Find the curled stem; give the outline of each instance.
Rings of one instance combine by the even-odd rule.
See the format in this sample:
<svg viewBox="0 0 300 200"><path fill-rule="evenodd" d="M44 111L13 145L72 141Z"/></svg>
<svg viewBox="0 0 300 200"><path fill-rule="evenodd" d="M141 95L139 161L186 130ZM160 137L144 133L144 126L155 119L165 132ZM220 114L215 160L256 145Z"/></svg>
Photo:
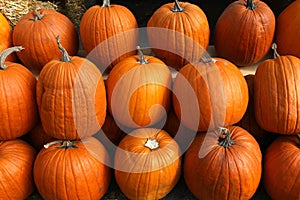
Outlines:
<svg viewBox="0 0 300 200"><path fill-rule="evenodd" d="M141 46L137 46L137 50L140 57L138 63L141 64L148 64L148 62L145 58L143 53L140 47Z"/></svg>
<svg viewBox="0 0 300 200"><path fill-rule="evenodd" d="M62 52L62 61L65 62L69 62L71 61L70 56L69 56L67 51L66 50L61 44L60 40L60 36L58 35L56 39L57 39L57 42L59 50Z"/></svg>
<svg viewBox="0 0 300 200"><path fill-rule="evenodd" d="M174 5L174 6L171 10L171 11L176 12L182 12L184 10L180 5L178 0L175 0Z"/></svg>
<svg viewBox="0 0 300 200"><path fill-rule="evenodd" d="M273 52L274 51L273 55L274 59L280 56L277 51L277 44L275 43L273 43L271 49L272 47Z"/></svg>
<svg viewBox="0 0 300 200"><path fill-rule="evenodd" d="M39 12L37 11L41 8L35 8L33 12L34 12L34 16L33 21L41 20L44 16L44 14L37 13Z"/></svg>
<svg viewBox="0 0 300 200"><path fill-rule="evenodd" d="M0 69L2 70L4 70L8 67L5 65L5 61L8 56L12 53L14 52L18 52L24 49L22 46L14 46L16 47L11 47L4 50L0 53Z"/></svg>

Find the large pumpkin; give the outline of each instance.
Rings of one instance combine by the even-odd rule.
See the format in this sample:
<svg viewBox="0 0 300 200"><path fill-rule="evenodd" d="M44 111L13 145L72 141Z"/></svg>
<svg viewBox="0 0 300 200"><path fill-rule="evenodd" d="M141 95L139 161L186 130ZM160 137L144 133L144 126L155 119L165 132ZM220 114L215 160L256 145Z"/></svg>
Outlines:
<svg viewBox="0 0 300 200"><path fill-rule="evenodd" d="M232 62L238 66L248 66L256 63L265 57L269 51L274 38L275 28L275 17L271 9L263 1L257 0L247 0L245 5L245 0L237 0L227 6L227 7L219 17L215 26L214 43L218 55Z"/></svg>
<svg viewBox="0 0 300 200"><path fill-rule="evenodd" d="M164 61L169 66L178 70L189 62L193 62L206 52L209 42L210 33L209 24L206 16L202 9L196 5L186 2L179 2L175 0L175 3L167 3L158 8L150 18L147 24L147 32L150 46L157 57Z"/></svg>
<svg viewBox="0 0 300 200"><path fill-rule="evenodd" d="M266 60L259 65L256 71L254 80L255 92L255 113L256 119L261 128L270 132L282 134L296 134L300 133L300 119L299 115L300 99L300 59L292 55L280 56L278 55L271 59Z"/></svg>
<svg viewBox="0 0 300 200"><path fill-rule="evenodd" d="M117 122L125 126L132 128L142 127L154 125L161 120L168 109L170 101L171 73L167 66L160 60L152 56L144 56L140 48L139 50L140 56L132 56L124 59L114 66L114 67L109 74L106 83L107 87L109 111Z"/></svg>
<svg viewBox="0 0 300 200"><path fill-rule="evenodd" d="M11 27L8 21L3 15L4 14L0 13L0 52L8 48L13 46L12 36L13 32ZM16 55L14 54L10 54L7 58L8 61L16 61Z"/></svg>
<svg viewBox="0 0 300 200"><path fill-rule="evenodd" d="M22 65L17 63L7 61L5 62L6 57L11 53L17 51L21 51L23 48L19 46L17 47L12 47L5 50L1 53L0 60L0 80L1 84L0 101L1 101L0 108L0 140L4 140L15 139L25 134L29 131L34 127L38 120L38 114L36 102L36 79L34 75L26 68Z"/></svg>
<svg viewBox="0 0 300 200"><path fill-rule="evenodd" d="M34 190L34 184L33 175L32 171L36 153L35 149L24 141L17 139L18 140L0 141L0 176L1 182L0 193L1 199L26 199Z"/></svg>
<svg viewBox="0 0 300 200"><path fill-rule="evenodd" d="M138 25L134 15L133 15L129 9L121 5L114 4L110 4L110 0L103 0L103 5L94 5L87 10L82 17L80 24L80 34L84 50L88 56L89 59L95 62L102 72L111 70L114 65L123 59L136 53L136 47L138 40L138 30L137 32Z"/></svg>
<svg viewBox="0 0 300 200"><path fill-rule="evenodd" d="M38 78L36 91L37 101L40 116L42 125L46 133L52 137L59 139L67 139L71 140L83 138L91 136L96 133L100 129L104 122L106 114L106 92L104 82L101 73L93 63L84 58L77 56L70 57L58 40L59 47L63 53L62 60L53 60L47 63L42 70Z"/></svg>
<svg viewBox="0 0 300 200"><path fill-rule="evenodd" d="M300 31L300 27L299 23L300 19L300 15L299 11L300 5L300 1L297 0L293 2L281 12L276 21L276 29L275 42L277 43L278 47L278 53L282 55L291 55L295 56L300 57L300 48L299 50L300 40L299 35Z"/></svg>
<svg viewBox="0 0 300 200"><path fill-rule="evenodd" d="M53 59L59 58L61 54L57 48L56 41L52 39L55 38L59 34L62 40L62 44L66 49L70 55L76 55L79 47L79 41L77 32L75 27L73 23L64 15L56 11L48 9L42 9L40 10L35 10L23 16L18 22L14 28L13 35L13 43L15 46L20 45L24 47L24 51L16 53L24 65L36 73L40 72L44 65Z"/></svg>
<svg viewBox="0 0 300 200"><path fill-rule="evenodd" d="M33 170L35 183L39 193L44 199L88 199L99 200L106 192L110 183L111 173L110 168L106 165L109 165L109 157L103 145L97 140L97 139L90 137L81 141L65 141L49 143L49 145L42 149L38 154L35 161Z"/></svg>
<svg viewBox="0 0 300 200"><path fill-rule="evenodd" d="M122 192L130 199L161 199L171 191L179 180L181 172L181 152L178 145L167 132L158 129L150 128L143 128L141 129L137 129L123 138L119 145L115 155L115 161L114 165L116 181Z"/></svg>
<svg viewBox="0 0 300 200"><path fill-rule="evenodd" d="M229 129L224 128L206 133L199 133L194 140L185 154L183 167L184 179L189 189L198 199L209 200L215 199L218 200L242 199L247 200L253 196L257 189L260 182L262 170L262 154L258 144L256 141L248 132L241 128L236 126L232 126L227 128Z"/></svg>
<svg viewBox="0 0 300 200"><path fill-rule="evenodd" d="M264 170L263 183L264 187L271 198L275 200L288 199L300 199L300 182L299 178L300 156L300 135L296 136L282 136L278 138L270 145L265 154L264 159Z"/></svg>
<svg viewBox="0 0 300 200"><path fill-rule="evenodd" d="M211 129L215 129L221 126L226 126L235 124L242 118L247 108L248 102L248 88L245 79L239 69L235 65L228 61L221 58L208 58L192 64L188 64L181 69L174 80L173 91L173 104L176 115L184 125L193 130L202 132Z"/></svg>

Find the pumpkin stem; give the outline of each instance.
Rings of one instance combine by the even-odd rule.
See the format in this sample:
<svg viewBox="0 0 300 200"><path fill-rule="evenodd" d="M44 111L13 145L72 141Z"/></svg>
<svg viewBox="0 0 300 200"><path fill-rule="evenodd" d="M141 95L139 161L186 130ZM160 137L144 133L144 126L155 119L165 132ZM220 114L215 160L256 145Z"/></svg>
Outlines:
<svg viewBox="0 0 300 200"><path fill-rule="evenodd" d="M45 147L46 149L56 144L63 142L62 140L55 140L57 141L53 141L48 143L44 145L44 149Z"/></svg>
<svg viewBox="0 0 300 200"><path fill-rule="evenodd" d="M275 43L273 43L271 48L273 48L271 49L275 52L274 53L273 55L274 59L280 56L277 51L277 44Z"/></svg>
<svg viewBox="0 0 300 200"><path fill-rule="evenodd" d="M254 0L247 0L246 4L246 8L250 10L254 10L258 7L257 6L253 1Z"/></svg>
<svg viewBox="0 0 300 200"><path fill-rule="evenodd" d="M64 149L73 148L77 148L76 144L75 146L76 142L75 140L69 141L71 140L55 140L57 141L53 141L48 143L44 145L44 149L45 147L46 149L56 144L61 143L62 143L61 145L56 147L57 148L66 148Z"/></svg>
<svg viewBox="0 0 300 200"><path fill-rule="evenodd" d="M38 13L38 10L41 8L35 8L34 11L34 18L31 20L35 21L40 20L46 15Z"/></svg>
<svg viewBox="0 0 300 200"><path fill-rule="evenodd" d="M159 148L159 144L157 140L155 138L153 139L147 139L147 140L144 146L150 149L150 150L154 150L158 148Z"/></svg>
<svg viewBox="0 0 300 200"><path fill-rule="evenodd" d="M11 47L4 50L0 53L0 69L3 70L4 70L8 67L5 65L5 61L7 57L8 56L12 53L14 52L18 52L24 49L22 46L14 46L16 47Z"/></svg>
<svg viewBox="0 0 300 200"><path fill-rule="evenodd" d="M139 55L140 55L140 58L138 62L140 64L148 64L148 62L145 58L143 53L140 47L141 46L137 46L137 50Z"/></svg>
<svg viewBox="0 0 300 200"><path fill-rule="evenodd" d="M225 148L231 147L230 146L235 144L236 143L232 140L231 140L230 136L230 132L227 128L219 127L218 132L219 130L220 135L218 141L219 141L219 145Z"/></svg>
<svg viewBox="0 0 300 200"><path fill-rule="evenodd" d="M58 34L57 38L57 42L59 50L62 52L62 61L65 62L70 62L71 60L69 55L68 54L68 53L65 48L61 45L60 41L60 37Z"/></svg>
<svg viewBox="0 0 300 200"><path fill-rule="evenodd" d="M200 62L207 64L210 63L216 63L216 60L210 57L204 56L200 58Z"/></svg>
<svg viewBox="0 0 300 200"><path fill-rule="evenodd" d="M184 10L180 5L178 0L175 0L174 5L174 6L171 10L171 11L176 12L182 12Z"/></svg>
<svg viewBox="0 0 300 200"><path fill-rule="evenodd" d="M102 7L110 7L110 0L103 0L103 4Z"/></svg>

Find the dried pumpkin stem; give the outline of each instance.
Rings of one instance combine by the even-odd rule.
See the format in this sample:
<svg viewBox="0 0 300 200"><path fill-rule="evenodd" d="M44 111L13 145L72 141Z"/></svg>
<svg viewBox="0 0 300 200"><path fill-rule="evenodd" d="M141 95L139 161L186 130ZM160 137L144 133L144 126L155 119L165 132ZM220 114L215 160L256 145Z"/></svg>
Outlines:
<svg viewBox="0 0 300 200"><path fill-rule="evenodd" d="M216 63L216 60L210 57L204 56L200 58L200 62L207 64L208 63Z"/></svg>
<svg viewBox="0 0 300 200"><path fill-rule="evenodd" d="M24 49L22 46L14 46L16 47L12 47L5 49L7 50L3 50L0 54L0 69L2 70L4 70L8 67L5 65L5 61L8 56L12 53L14 52L18 52Z"/></svg>
<svg viewBox="0 0 300 200"><path fill-rule="evenodd" d="M176 12L182 12L184 10L180 5L178 0L175 0L174 5L174 6L171 10L171 11Z"/></svg>
<svg viewBox="0 0 300 200"><path fill-rule="evenodd" d="M38 13L39 8L36 8L34 11L34 16L33 21L41 20L44 16L44 14L42 14Z"/></svg>
<svg viewBox="0 0 300 200"><path fill-rule="evenodd" d="M218 131L219 131L220 135L218 141L219 141L219 145L225 148L231 147L230 146L235 144L235 143L232 139L231 141L230 135L230 131L226 128L220 127Z"/></svg>
<svg viewBox="0 0 300 200"><path fill-rule="evenodd" d="M140 47L141 46L137 46L137 50L140 57L139 61L137 62L140 64L148 64L148 62L145 58L143 53Z"/></svg>
<svg viewBox="0 0 300 200"><path fill-rule="evenodd" d="M158 139L153 138L155 139L147 139L147 140L144 146L150 149L150 150L154 150L158 148L159 148L159 144L157 140Z"/></svg>
<svg viewBox="0 0 300 200"><path fill-rule="evenodd" d="M103 0L103 4L102 7L110 7L110 0Z"/></svg>
<svg viewBox="0 0 300 200"><path fill-rule="evenodd" d="M253 10L257 8L256 4L252 1L254 0L247 0L246 4L246 8L250 10Z"/></svg>
<svg viewBox="0 0 300 200"><path fill-rule="evenodd" d="M273 43L271 49L272 47L273 52L274 51L273 55L274 59L280 56L277 51L277 44L275 43Z"/></svg>
<svg viewBox="0 0 300 200"><path fill-rule="evenodd" d="M65 62L69 62L71 61L70 56L69 56L67 51L66 50L61 44L60 40L60 36L58 35L56 39L57 39L57 42L59 50L62 52L62 61Z"/></svg>
<svg viewBox="0 0 300 200"><path fill-rule="evenodd" d="M73 148L77 148L76 143L76 141L75 140L69 141L71 140L55 140L57 141L53 141L48 143L44 145L44 148L48 148L56 144L62 143L60 144L62 145L55 147L58 148L66 148L64 149Z"/></svg>

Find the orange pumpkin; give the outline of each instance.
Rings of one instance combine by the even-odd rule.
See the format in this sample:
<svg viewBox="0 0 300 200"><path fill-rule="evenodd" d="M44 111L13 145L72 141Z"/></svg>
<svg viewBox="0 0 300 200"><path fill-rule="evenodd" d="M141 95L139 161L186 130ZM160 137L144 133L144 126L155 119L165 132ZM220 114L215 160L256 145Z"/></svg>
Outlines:
<svg viewBox="0 0 300 200"><path fill-rule="evenodd" d="M88 54L88 58L98 66L102 72L106 71L109 72L114 65L125 58L133 55L137 52L135 48L138 41L138 30L137 32L138 25L134 15L133 15L129 9L124 6L115 4L110 4L110 0L103 0L103 5L94 5L87 10L82 17L80 24L80 34L84 50Z"/></svg>
<svg viewBox="0 0 300 200"><path fill-rule="evenodd" d="M218 19L215 27L214 38L214 44L218 55L232 62L238 66L248 66L256 63L264 58L269 51L274 38L275 28L275 16L269 6L262 1L258 0L247 0L245 5L245 0L237 0L228 5Z"/></svg>
<svg viewBox="0 0 300 200"><path fill-rule="evenodd" d="M38 153L35 161L33 170L35 183L39 193L43 199L100 199L106 192L110 183L111 173L110 168L106 165L109 165L109 157L103 145L96 139L91 137L90 137L80 141L66 141L50 143Z"/></svg>
<svg viewBox="0 0 300 200"><path fill-rule="evenodd" d="M169 134L162 130L151 128L142 128L135 130L128 135L125 136L119 144L118 148L115 155L115 161L114 165L116 181L122 192L130 199L160 199L167 195L174 187L180 178L181 170L181 152L179 147Z"/></svg>
<svg viewBox="0 0 300 200"><path fill-rule="evenodd" d="M52 60L60 57L60 52L57 48L56 42L52 39L59 35L62 39L62 44L71 55L76 55L79 47L79 41L77 32L75 27L73 23L64 15L54 10L49 9L42 9L40 10L35 10L23 16L18 22L14 28L13 35L13 43L15 46L20 45L24 47L24 51L17 53L18 57L26 67L38 74L45 64Z"/></svg>
<svg viewBox="0 0 300 200"><path fill-rule="evenodd" d="M153 125L160 121L164 116L166 110L168 110L170 99L171 73L167 66L160 60L152 56L144 56L140 48L139 49L140 56L132 56L124 59L114 66L114 67L109 74L106 82L108 99L109 111L116 121L116 122L128 127L133 128L149 126Z"/></svg>
<svg viewBox="0 0 300 200"><path fill-rule="evenodd" d="M12 36L13 32L11 27L8 21L3 15L4 14L0 13L0 25L1 23L0 30L0 52L1 52L6 49L13 46ZM7 57L7 61L10 61L15 62L16 60L16 56L15 54L11 54Z"/></svg>
<svg viewBox="0 0 300 200"><path fill-rule="evenodd" d="M0 109L0 118L2 119L0 122L0 140L6 140L15 139L25 134L31 130L36 124L38 120L38 112L36 102L36 79L34 75L26 68L23 65L9 61L5 62L6 57L11 53L17 51L21 51L23 48L19 46L17 47L11 47L5 50L1 53L0 60L0 79L1 83L0 102L1 100Z"/></svg>
<svg viewBox="0 0 300 200"><path fill-rule="evenodd" d="M201 8L194 4L186 2L179 2L175 0L175 2L165 4L158 8L150 18L147 24L147 30L150 47L151 47L155 55L169 66L178 70L189 62L193 62L205 53L209 43L210 32L208 20Z"/></svg>
<svg viewBox="0 0 300 200"><path fill-rule="evenodd" d="M16 140L2 141L0 143L0 178L1 180L0 195L2 199L26 199L34 190L34 184L33 175L32 171L36 154L35 149L27 143L21 140L17 139Z"/></svg>
<svg viewBox="0 0 300 200"><path fill-rule="evenodd" d="M220 126L226 126L235 124L241 119L246 111L248 103L248 89L246 81L239 69L233 63L221 58L203 58L198 63L188 64L181 69L175 78L173 88L173 104L176 115L184 125L193 130L201 132L218 128Z"/></svg>
<svg viewBox="0 0 300 200"><path fill-rule="evenodd" d="M59 139L69 139L67 140L82 139L93 135L100 129L104 122L106 114L106 91L102 75L96 66L87 59L77 56L70 57L65 49L61 45L58 36L58 45L63 54L61 60L53 60L46 64L42 70L38 78L36 91L37 101L40 116L42 125L46 133L50 136Z"/></svg>
<svg viewBox="0 0 300 200"><path fill-rule="evenodd" d="M254 138L248 132L241 128L236 126L231 126L227 128L222 128L206 133L199 133L196 137L193 142L185 153L183 168L184 179L190 191L199 199L207 200L216 199L220 200L221 199L227 200L232 199L251 199L258 187L260 182L262 170L262 154L258 144Z"/></svg>
<svg viewBox="0 0 300 200"><path fill-rule="evenodd" d="M43 146L51 141L55 140L56 139L52 137L47 134L46 133L44 130L42 125L41 122L38 122L36 126L31 130L30 131L26 136L27 136L26 140L34 147L39 151L40 150L44 147Z"/></svg>

